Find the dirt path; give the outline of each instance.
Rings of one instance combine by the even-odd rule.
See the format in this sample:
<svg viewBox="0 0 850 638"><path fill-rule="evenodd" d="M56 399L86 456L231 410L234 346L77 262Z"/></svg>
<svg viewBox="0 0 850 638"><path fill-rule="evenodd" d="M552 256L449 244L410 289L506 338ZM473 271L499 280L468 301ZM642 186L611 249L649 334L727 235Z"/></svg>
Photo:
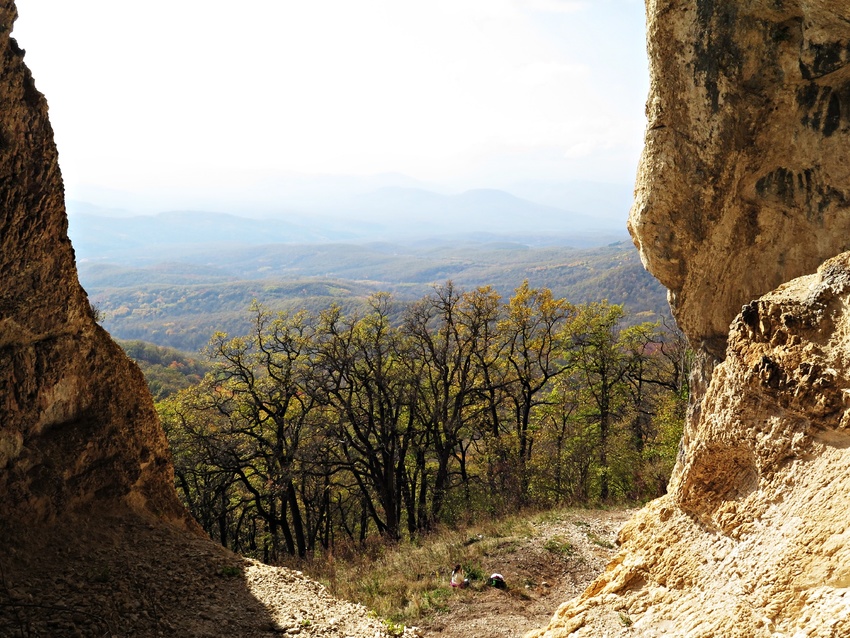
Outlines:
<svg viewBox="0 0 850 638"><path fill-rule="evenodd" d="M509 588L498 590L476 581L467 589L455 591L446 611L419 626L423 635L444 638L464 638L519 637L529 630L546 625L560 604L580 594L616 553L614 542L620 528L637 510L575 510L568 513L561 513L558 518L534 523L532 535L499 539L488 553L488 569L502 574Z"/></svg>

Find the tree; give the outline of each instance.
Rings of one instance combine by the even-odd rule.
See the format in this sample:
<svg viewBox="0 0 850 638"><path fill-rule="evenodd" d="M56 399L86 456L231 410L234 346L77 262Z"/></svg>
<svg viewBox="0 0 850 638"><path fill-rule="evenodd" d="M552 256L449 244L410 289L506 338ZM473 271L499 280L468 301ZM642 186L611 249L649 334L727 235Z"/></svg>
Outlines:
<svg viewBox="0 0 850 638"><path fill-rule="evenodd" d="M657 323L644 323L624 329L621 339L624 348L629 354L632 362L627 377L631 407L631 414L629 428L632 447L636 455L637 469L632 470L635 481L633 497L638 499L642 495L659 496L664 493L683 426L685 410L688 398L687 378L690 371L690 355L684 335L676 329L663 328Z"/></svg>
<svg viewBox="0 0 850 638"><path fill-rule="evenodd" d="M289 315L282 313L274 317L255 303L253 308L253 331L248 337L230 338L221 332L213 336L207 351L215 366L213 372L204 379L201 409L217 413L223 420L222 432L231 442L222 448L223 464L237 475L247 491L258 514L267 525L270 537L269 558L274 561L280 555L279 538L283 535L288 553L304 556L307 551L302 512L294 482L302 438L309 430L311 417L316 406L315 399L307 390L311 367L307 355L312 332L304 314Z"/></svg>
<svg viewBox="0 0 850 638"><path fill-rule="evenodd" d="M452 461L457 462L460 479L467 480L463 442L472 436L471 424L481 419L481 412L486 408L479 399L485 383L479 362L486 357L479 352L486 347L487 328L496 320L491 305L483 304L479 295L458 292L450 281L408 308L403 328L410 341L411 355L406 360L412 375L419 379L417 400L414 406L415 414L426 434L426 441L436 458L436 469L434 473L430 511L426 520L420 522L420 527L431 527L441 516L448 492L452 487ZM420 508L425 504L425 450L417 460L423 483L419 492Z"/></svg>
<svg viewBox="0 0 850 638"><path fill-rule="evenodd" d="M198 409L198 386L193 386L159 403L157 409L172 451L176 487L189 511L207 533L226 547L238 551L241 514L246 501L244 492L238 489L238 476L228 462L223 462L221 450L228 442L221 438L222 423L208 413ZM234 515L239 517L235 522Z"/></svg>
<svg viewBox="0 0 850 638"><path fill-rule="evenodd" d="M569 369L570 363L566 356L568 343L564 329L568 321L574 314L574 308L563 299L554 299L549 289L530 289L527 279L516 291L507 304L505 316L498 326L503 345L503 361L508 369L505 389L508 403L511 407L512 419L516 439L519 480L519 500L521 504L527 504L529 484L528 466L532 453L534 438L531 430L533 410L548 402L543 391L551 381Z"/></svg>
<svg viewBox="0 0 850 638"><path fill-rule="evenodd" d="M688 353L682 337L652 324L625 325L623 307L605 302L575 306L525 282L505 304L489 286L463 293L449 281L402 312L386 292L370 297L366 314L347 316L335 305L317 315L273 313L252 305L252 331L241 338L216 333L205 352L214 365L202 382L160 403L160 412L174 452L176 483L182 498L203 527L223 544L256 553L275 563L284 552L303 556L320 546L331 549L338 535L363 542L374 530L392 541L417 534L463 513L498 512L510 507L653 496L663 493L675 455L687 398Z"/></svg>
<svg viewBox="0 0 850 638"><path fill-rule="evenodd" d="M461 321L472 336L471 352L475 373L479 379L477 392L480 406L472 425L470 446L474 446L475 454L486 459L487 508L492 512L507 506L505 496L512 492L509 488L513 478L509 468L509 452L502 440L503 426L503 408L505 400L505 389L508 385L507 368L502 361L506 345L499 328L503 309L500 295L489 285L464 294L464 302L459 308ZM461 473L467 489L467 503L469 503L469 482L466 470L466 449L461 449Z"/></svg>
<svg viewBox="0 0 850 638"><path fill-rule="evenodd" d="M351 474L361 490L364 505L381 533L394 540L400 538L400 525L406 476L405 467L407 453L415 434L411 408L417 389L409 368L402 363L409 354L399 331L390 324L391 300L390 295L381 293L370 298L370 313L363 318L346 320L336 306L320 315L315 366L318 375L314 390L316 396L325 405L333 409L336 420L333 424L339 446L340 461Z"/></svg>
<svg viewBox="0 0 850 638"><path fill-rule="evenodd" d="M620 323L625 314L622 306L609 304L605 301L584 305L573 323L572 332L576 370L582 376L584 390L588 398L587 418L598 427L599 498L603 501L608 501L610 496L609 439L613 426L626 407L626 393L625 380L633 360L621 347L619 339Z"/></svg>
<svg viewBox="0 0 850 638"><path fill-rule="evenodd" d="M537 445L539 473L544 485L538 492L556 502L585 503L590 500L590 485L598 448L598 433L583 413L584 388L579 375L572 373L559 376L551 385L544 408L539 416L539 441Z"/></svg>

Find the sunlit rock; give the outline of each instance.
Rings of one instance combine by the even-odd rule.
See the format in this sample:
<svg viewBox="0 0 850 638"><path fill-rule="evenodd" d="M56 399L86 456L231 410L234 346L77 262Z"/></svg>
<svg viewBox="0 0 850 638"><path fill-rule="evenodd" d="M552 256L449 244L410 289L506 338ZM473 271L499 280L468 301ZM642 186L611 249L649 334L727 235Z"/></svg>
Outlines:
<svg viewBox="0 0 850 638"><path fill-rule="evenodd" d="M547 629L528 634L535 637L592 636L850 636L850 528L846 515L850 502L850 252L850 128L850 23L845 2L790 0L690 0L685 2L647 1L651 89L647 107L648 129L629 226L646 267L667 286L675 316L697 353L693 401L680 454L667 495L646 507L620 532L621 553L581 597L561 606Z"/></svg>

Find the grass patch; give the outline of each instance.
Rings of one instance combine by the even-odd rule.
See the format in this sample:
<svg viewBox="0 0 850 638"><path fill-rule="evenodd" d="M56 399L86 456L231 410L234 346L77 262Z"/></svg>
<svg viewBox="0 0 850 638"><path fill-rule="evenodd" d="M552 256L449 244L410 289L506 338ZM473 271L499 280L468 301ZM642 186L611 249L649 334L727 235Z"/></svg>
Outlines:
<svg viewBox="0 0 850 638"><path fill-rule="evenodd" d="M334 554L318 555L305 561L289 560L286 565L301 570L326 585L334 596L363 604L381 618L387 619L389 633L396 626L415 624L421 619L448 611L450 603L455 598L470 600L486 588L486 580L492 570L492 556L515 551L525 539L535 535L534 525L527 519L516 516L498 520L489 519L477 525L454 529L444 528L412 542L386 543L370 540L363 545L338 546ZM461 564L470 586L459 590L449 586L451 571L455 564Z"/></svg>
<svg viewBox="0 0 850 638"><path fill-rule="evenodd" d="M395 626L420 624L424 620L448 611L455 601L470 602L490 589L486 583L491 572L498 571L504 557L522 550L528 543L528 539L540 536L540 524L549 521L574 522L578 527L586 528L588 524L576 519L575 509L561 509L549 512L483 520L477 524L453 529L443 528L411 542L389 543L369 538L364 544L338 544L333 554L317 555L307 560L290 559L286 564L325 584L334 596L363 604L380 618L386 619L388 630L391 634ZM546 540L542 547L554 556L582 560L578 549L566 537L556 535ZM460 564L470 582L468 587L461 589L449 587L451 571L455 564ZM508 596L524 600L530 598L520 583L509 583ZM591 536L589 530L584 529L589 539L598 544L605 541Z"/></svg>
<svg viewBox="0 0 850 638"><path fill-rule="evenodd" d="M404 624L395 623L389 620L382 621L385 626L388 633L392 636L402 636L404 633Z"/></svg>
<svg viewBox="0 0 850 638"><path fill-rule="evenodd" d="M543 545L544 549L554 554L568 557L572 556L576 553L576 549L572 543L561 537L556 535L548 539Z"/></svg>
<svg viewBox="0 0 850 638"><path fill-rule="evenodd" d="M587 532L587 538L593 543L598 546L602 547L606 549L614 549L615 545L609 541L605 539L601 538L592 532Z"/></svg>
<svg viewBox="0 0 850 638"><path fill-rule="evenodd" d="M471 545L465 543L469 535L454 531L446 530L430 536L417 544L409 543L387 544L381 552L346 553L344 559L331 555L316 557L306 562L298 563L297 567L325 584L335 596L361 603L389 622L388 631L392 634L393 626L407 624L424 617L447 611L449 600L455 596L473 596L482 585L483 579L482 557L485 551L493 546L493 541L486 537ZM460 563L471 586L462 590L450 588L449 583L452 567Z"/></svg>

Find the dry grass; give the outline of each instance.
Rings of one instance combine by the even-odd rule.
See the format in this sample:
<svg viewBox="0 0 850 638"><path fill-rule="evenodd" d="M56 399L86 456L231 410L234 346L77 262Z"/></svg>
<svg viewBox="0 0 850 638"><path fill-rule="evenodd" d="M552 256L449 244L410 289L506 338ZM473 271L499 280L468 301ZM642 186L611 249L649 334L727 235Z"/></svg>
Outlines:
<svg viewBox="0 0 850 638"><path fill-rule="evenodd" d="M487 586L489 571L485 572L484 565L492 563L487 557L509 554L536 535L535 524L546 521L572 519L576 510L555 510L534 515L509 517L499 520L489 520L459 529L444 528L416 541L391 544L373 540L362 546L338 547L334 555L320 556L291 565L326 585L335 596L362 603L381 617L391 621L411 625L434 614L446 611L450 600L470 600ZM461 565L470 581L470 586L462 591L449 587L450 571L456 563ZM565 539L557 538L546 546L549 551L565 556L571 556L575 549ZM511 597L527 596L521 586L507 590Z"/></svg>

